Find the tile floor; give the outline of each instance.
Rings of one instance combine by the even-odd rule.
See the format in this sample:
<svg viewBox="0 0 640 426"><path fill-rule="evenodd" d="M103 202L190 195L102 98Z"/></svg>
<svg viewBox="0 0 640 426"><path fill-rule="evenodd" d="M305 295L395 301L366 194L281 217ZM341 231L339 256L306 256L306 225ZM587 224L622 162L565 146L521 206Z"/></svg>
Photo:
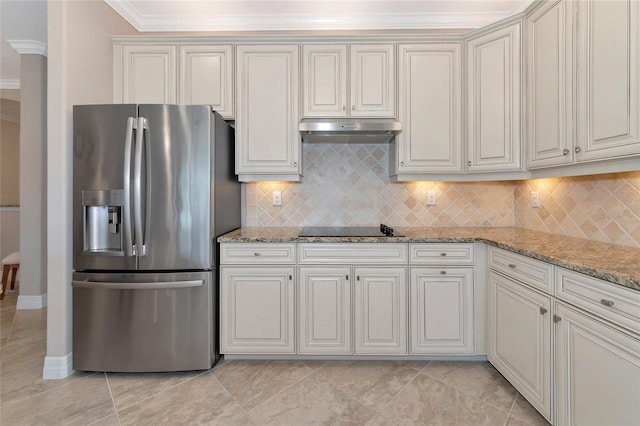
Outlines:
<svg viewBox="0 0 640 426"><path fill-rule="evenodd" d="M485 362L298 361L223 361L208 371L156 374L77 373L63 380L42 381L41 377L46 345L46 310L15 310L17 293L9 293L0 304L0 425L192 425L199 424L250 425L476 425L547 425L545 421L495 369Z"/></svg>

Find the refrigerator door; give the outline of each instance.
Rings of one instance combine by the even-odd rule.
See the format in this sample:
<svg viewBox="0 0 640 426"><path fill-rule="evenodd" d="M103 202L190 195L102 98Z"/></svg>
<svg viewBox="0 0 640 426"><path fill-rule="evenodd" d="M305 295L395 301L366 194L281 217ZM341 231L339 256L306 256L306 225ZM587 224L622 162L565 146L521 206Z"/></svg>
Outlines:
<svg viewBox="0 0 640 426"><path fill-rule="evenodd" d="M212 256L211 203L212 159L211 110L208 106L139 105L139 121L144 120L145 125L144 138L145 152L139 157L136 152L136 167L142 166L140 188L134 174L134 198L141 200L139 212L134 211L135 235L143 236L136 246L143 245L142 249L138 248L139 270L210 270L214 264Z"/></svg>
<svg viewBox="0 0 640 426"><path fill-rule="evenodd" d="M215 309L216 304L212 302L215 293L212 289L214 271L191 273L163 273L99 274L73 273L73 368L77 370L123 372L150 372L210 369L217 359Z"/></svg>
<svg viewBox="0 0 640 426"><path fill-rule="evenodd" d="M132 159L137 111L137 105L85 105L73 107L73 266L75 270L132 270L136 268L136 259L133 255L131 223L131 200L128 196L130 187L130 178L132 170Z"/></svg>

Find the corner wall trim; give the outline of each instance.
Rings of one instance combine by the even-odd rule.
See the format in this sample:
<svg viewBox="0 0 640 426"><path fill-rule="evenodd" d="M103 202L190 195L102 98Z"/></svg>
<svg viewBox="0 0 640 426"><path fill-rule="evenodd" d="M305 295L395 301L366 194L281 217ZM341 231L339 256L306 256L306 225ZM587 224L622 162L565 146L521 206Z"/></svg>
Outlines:
<svg viewBox="0 0 640 426"><path fill-rule="evenodd" d="M44 361L43 374L43 380L53 380L66 378L71 375L74 371L72 367L72 353L62 356L46 356Z"/></svg>
<svg viewBox="0 0 640 426"><path fill-rule="evenodd" d="M29 296L23 295L19 295L18 297L16 309L20 310L35 309L41 309L47 306L47 293L42 295Z"/></svg>
<svg viewBox="0 0 640 426"><path fill-rule="evenodd" d="M7 41L15 51L16 50L19 54L38 54L47 57L47 44L39 41L31 40L7 40Z"/></svg>

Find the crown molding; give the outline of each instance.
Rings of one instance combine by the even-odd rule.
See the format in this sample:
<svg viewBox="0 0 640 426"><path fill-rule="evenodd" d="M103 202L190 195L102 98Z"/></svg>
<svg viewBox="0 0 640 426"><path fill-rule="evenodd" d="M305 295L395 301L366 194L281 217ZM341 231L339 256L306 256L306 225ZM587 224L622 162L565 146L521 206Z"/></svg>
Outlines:
<svg viewBox="0 0 640 426"><path fill-rule="evenodd" d="M0 79L0 89L20 89L20 80L18 79Z"/></svg>
<svg viewBox="0 0 640 426"><path fill-rule="evenodd" d="M178 32L195 31L199 32L238 31L255 31L290 30L294 31L311 30L414 30L426 29L479 28L509 17L516 11L529 4L531 0L520 0L511 11L502 13L403 13L365 14L349 16L306 14L248 14L228 16L142 15L133 7L131 2L119 0L103 0L139 32Z"/></svg>
<svg viewBox="0 0 640 426"><path fill-rule="evenodd" d="M7 41L15 51L16 50L20 54L38 54L47 57L47 44L45 43L33 40L7 40Z"/></svg>

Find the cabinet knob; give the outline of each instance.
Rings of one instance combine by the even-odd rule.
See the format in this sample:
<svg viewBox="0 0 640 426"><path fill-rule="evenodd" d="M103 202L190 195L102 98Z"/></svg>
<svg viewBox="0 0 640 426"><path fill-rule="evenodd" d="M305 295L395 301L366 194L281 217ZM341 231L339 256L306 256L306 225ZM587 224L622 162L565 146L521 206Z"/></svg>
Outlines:
<svg viewBox="0 0 640 426"><path fill-rule="evenodd" d="M349 276L347 274L345 277L346 280L349 280Z"/></svg>
<svg viewBox="0 0 640 426"><path fill-rule="evenodd" d="M360 281L360 276L358 276L356 277L357 281Z"/></svg>
<svg viewBox="0 0 640 426"><path fill-rule="evenodd" d="M554 323L558 323L561 319L561 317L557 315L554 314L553 317L553 321Z"/></svg>
<svg viewBox="0 0 640 426"><path fill-rule="evenodd" d="M512 269L516 269L517 265L516 267L516 264L508 264L508 267Z"/></svg>
<svg viewBox="0 0 640 426"><path fill-rule="evenodd" d="M582 151L581 147L577 146L575 148L575 153L580 153Z"/></svg>
<svg viewBox="0 0 640 426"><path fill-rule="evenodd" d="M289 280L292 280L292 275L290 275L288 276Z"/></svg>
<svg viewBox="0 0 640 426"><path fill-rule="evenodd" d="M404 161L401 161L400 164L400 166L404 166Z"/></svg>
<svg viewBox="0 0 640 426"><path fill-rule="evenodd" d="M468 166L472 166L472 162L470 161L468 161L467 164Z"/></svg>
<svg viewBox="0 0 640 426"><path fill-rule="evenodd" d="M293 163L294 167L297 167L298 166L297 162L295 162Z"/></svg>
<svg viewBox="0 0 640 426"><path fill-rule="evenodd" d="M546 314L548 310L546 308L542 307L540 307L540 314L542 315Z"/></svg>
<svg viewBox="0 0 640 426"><path fill-rule="evenodd" d="M563 155L566 156L570 153L570 150L566 149L563 150Z"/></svg>
<svg viewBox="0 0 640 426"><path fill-rule="evenodd" d="M601 299L600 303L604 305L604 306L611 307L614 305L614 301L605 299Z"/></svg>

